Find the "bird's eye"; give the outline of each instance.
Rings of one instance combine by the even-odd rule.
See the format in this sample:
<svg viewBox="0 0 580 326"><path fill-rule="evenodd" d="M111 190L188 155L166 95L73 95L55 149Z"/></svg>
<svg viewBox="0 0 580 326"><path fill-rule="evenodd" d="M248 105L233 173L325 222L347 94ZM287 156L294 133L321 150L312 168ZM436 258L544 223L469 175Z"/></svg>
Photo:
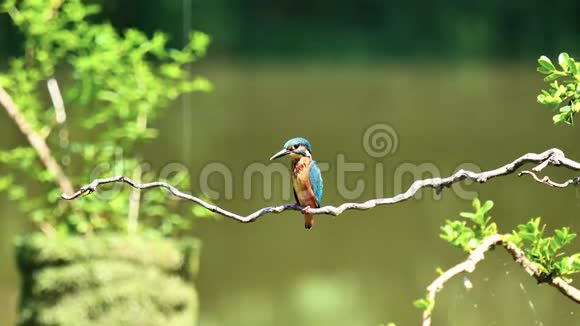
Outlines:
<svg viewBox="0 0 580 326"><path fill-rule="evenodd" d="M293 148L294 150L298 149L299 145L294 145Z"/></svg>

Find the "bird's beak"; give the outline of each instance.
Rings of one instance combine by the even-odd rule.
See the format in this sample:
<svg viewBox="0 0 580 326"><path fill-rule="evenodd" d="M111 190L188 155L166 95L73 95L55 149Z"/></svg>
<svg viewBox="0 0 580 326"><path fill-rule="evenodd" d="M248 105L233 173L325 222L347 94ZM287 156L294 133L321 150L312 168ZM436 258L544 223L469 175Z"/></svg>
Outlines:
<svg viewBox="0 0 580 326"><path fill-rule="evenodd" d="M288 150L285 148L275 154L269 159L272 160L282 157L291 153L292 152Z"/></svg>

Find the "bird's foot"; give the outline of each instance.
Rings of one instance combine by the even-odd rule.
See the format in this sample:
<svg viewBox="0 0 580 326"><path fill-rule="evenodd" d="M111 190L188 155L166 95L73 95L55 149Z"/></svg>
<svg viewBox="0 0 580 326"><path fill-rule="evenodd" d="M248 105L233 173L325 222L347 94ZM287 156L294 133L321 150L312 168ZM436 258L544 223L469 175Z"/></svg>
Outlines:
<svg viewBox="0 0 580 326"><path fill-rule="evenodd" d="M309 205L305 207L302 209L302 212L306 214L307 213L308 213L311 208L311 206Z"/></svg>

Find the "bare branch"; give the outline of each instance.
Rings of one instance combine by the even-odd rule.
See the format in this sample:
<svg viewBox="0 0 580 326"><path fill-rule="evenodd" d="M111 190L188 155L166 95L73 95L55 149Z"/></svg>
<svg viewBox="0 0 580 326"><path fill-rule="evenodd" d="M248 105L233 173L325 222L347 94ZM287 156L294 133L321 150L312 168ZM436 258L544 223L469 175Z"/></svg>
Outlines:
<svg viewBox="0 0 580 326"><path fill-rule="evenodd" d="M65 193L71 193L75 191L70 181L57 161L52 155L50 150L43 137L36 133L22 114L10 95L0 86L0 103L6 110L9 116L13 119L20 130L24 134L46 168L53 176L61 189Z"/></svg>
<svg viewBox="0 0 580 326"><path fill-rule="evenodd" d="M546 283L557 288L560 292L570 299L577 303L580 303L580 290L574 287L560 277L553 278L547 277L526 257L524 252L518 248L515 244L504 240L501 244L512 256L514 260L521 266L522 266L529 275L534 277L540 283Z"/></svg>
<svg viewBox="0 0 580 326"><path fill-rule="evenodd" d="M576 177L565 181L566 182L560 183L551 180L548 176L544 176L543 178L538 177L535 172L524 170L526 171L521 171L518 175L518 176L525 175L530 175L537 182L541 183L546 184L552 187L562 188L566 188L570 185L578 185L580 182L580 177Z"/></svg>
<svg viewBox="0 0 580 326"><path fill-rule="evenodd" d="M523 251L514 244L505 240L510 234L502 235L496 234L483 239L480 245L470 253L466 260L458 264L447 270L434 280L427 288L428 292L427 297L430 301L434 301L437 293L442 290L446 283L461 273L470 273L474 271L478 263L484 259L484 254L494 245L502 246L513 258L515 262L521 266L528 274L536 279L540 283L546 283L556 288L567 297L577 303L580 303L580 290L574 287L559 277L553 278L548 277L537 268L535 264L528 259ZM426 309L423 314L423 326L431 326L431 319L432 309Z"/></svg>
<svg viewBox="0 0 580 326"><path fill-rule="evenodd" d="M446 178L433 178L415 181L406 192L397 195L393 197L373 199L362 203L344 203L339 206L327 206L308 210L312 214L323 214L337 216L347 210L366 210L377 206L398 203L411 198L422 188L433 188L439 192L444 188L465 179L470 179L482 183L495 177L512 174L520 167L527 163L537 163L536 169L540 170L549 165L563 166L576 171L580 170L580 163L566 158L561 150L554 148L541 153L528 153L503 166L493 170L478 173L473 171L461 170ZM192 201L217 214L245 223L252 222L261 216L270 213L278 213L288 210L302 210L301 206L290 204L262 208L247 216L239 215L208 203L199 198L181 191L166 182L155 182L140 184L125 176L117 176L109 178L93 180L90 184L83 186L76 192L64 193L61 197L66 200L73 200L84 194L96 191L98 186L109 183L124 182L137 189L146 189L158 187L167 189L176 197Z"/></svg>
<svg viewBox="0 0 580 326"><path fill-rule="evenodd" d="M262 215L269 213L279 213L286 210L302 210L301 206L290 204L263 208L247 216L241 216L214 205L210 204L199 198L181 191L169 184L164 182L153 182L140 184L125 176L117 176L112 178L100 179L96 179L89 184L82 187L76 192L71 195L62 194L61 197L66 200L73 200L85 194L89 194L97 190L98 185L119 182L124 182L137 189L146 189L159 187L167 189L175 196L179 198L192 201L202 206L208 210L226 217L231 218L244 223L252 222ZM321 214L319 211L315 214Z"/></svg>

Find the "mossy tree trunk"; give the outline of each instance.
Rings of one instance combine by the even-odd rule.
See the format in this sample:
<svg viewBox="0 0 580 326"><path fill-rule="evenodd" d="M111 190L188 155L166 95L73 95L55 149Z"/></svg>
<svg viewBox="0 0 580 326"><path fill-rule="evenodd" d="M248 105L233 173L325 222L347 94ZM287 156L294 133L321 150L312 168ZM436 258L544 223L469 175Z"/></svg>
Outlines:
<svg viewBox="0 0 580 326"><path fill-rule="evenodd" d="M197 273L199 258L199 242L195 240L179 241L112 234L81 237L47 236L36 234L18 238L16 245L16 255L22 279L22 288L19 315L19 325L160 325L196 325L198 310L198 297L191 278Z"/></svg>

